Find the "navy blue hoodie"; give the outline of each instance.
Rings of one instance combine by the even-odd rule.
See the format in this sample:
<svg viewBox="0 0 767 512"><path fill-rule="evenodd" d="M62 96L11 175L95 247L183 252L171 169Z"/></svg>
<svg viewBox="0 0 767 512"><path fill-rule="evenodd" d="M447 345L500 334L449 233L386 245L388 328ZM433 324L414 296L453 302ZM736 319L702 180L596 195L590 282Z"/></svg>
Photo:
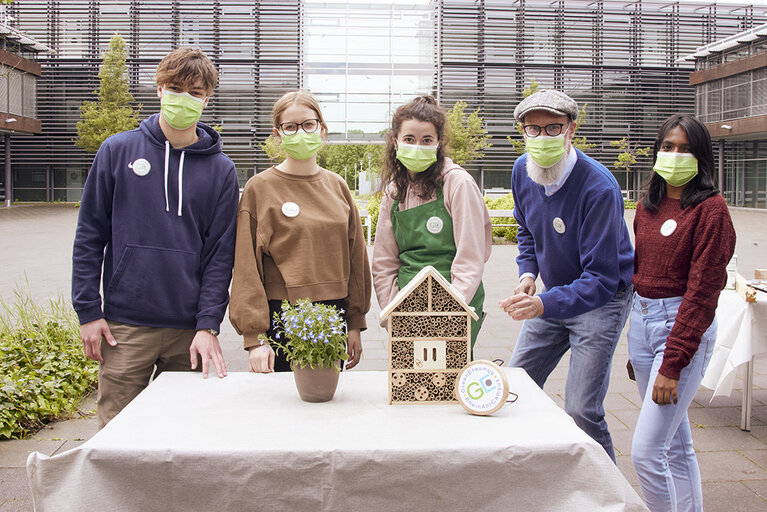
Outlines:
<svg viewBox="0 0 767 512"><path fill-rule="evenodd" d="M102 318L133 325L187 329L219 329L229 300L228 290L232 274L236 216L239 189L234 163L223 153L219 134L207 125L197 123L197 143L175 150L169 144L159 125L159 113L142 122L138 128L109 137L101 146L94 160L84 187L73 251L72 302L82 324ZM103 263L103 312L100 290Z"/></svg>

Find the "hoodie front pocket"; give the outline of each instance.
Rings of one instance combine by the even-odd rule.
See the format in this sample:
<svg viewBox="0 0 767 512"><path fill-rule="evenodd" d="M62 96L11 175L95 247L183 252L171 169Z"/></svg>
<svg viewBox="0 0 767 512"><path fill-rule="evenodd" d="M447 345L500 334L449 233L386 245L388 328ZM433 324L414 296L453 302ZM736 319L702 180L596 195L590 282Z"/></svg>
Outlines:
<svg viewBox="0 0 767 512"><path fill-rule="evenodd" d="M199 297L199 258L196 253L184 250L128 244L114 272L105 298L112 306L131 310L152 313L159 319L185 319L194 320L197 312Z"/></svg>

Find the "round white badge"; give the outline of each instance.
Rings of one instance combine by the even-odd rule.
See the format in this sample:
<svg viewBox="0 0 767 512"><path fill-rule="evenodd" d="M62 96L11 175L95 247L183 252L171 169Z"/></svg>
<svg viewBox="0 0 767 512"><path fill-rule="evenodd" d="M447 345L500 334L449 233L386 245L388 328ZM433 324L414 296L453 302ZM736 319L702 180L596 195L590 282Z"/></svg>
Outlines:
<svg viewBox="0 0 767 512"><path fill-rule="evenodd" d="M564 233L566 229L564 221L560 218L556 216L553 220L553 226L556 232L560 234Z"/></svg>
<svg viewBox="0 0 767 512"><path fill-rule="evenodd" d="M443 222L441 218L434 216L427 219L426 226L428 231L433 234L437 234L441 232L443 228Z"/></svg>
<svg viewBox="0 0 767 512"><path fill-rule="evenodd" d="M677 226L676 220L671 219L667 219L663 224L660 229L660 233L665 237L670 236L675 230Z"/></svg>
<svg viewBox="0 0 767 512"><path fill-rule="evenodd" d="M505 403L509 394L508 382L504 371L495 363L485 360L476 360L466 365L461 371L456 379L454 391L456 398L467 411L476 415L489 415L500 409Z"/></svg>
<svg viewBox="0 0 767 512"><path fill-rule="evenodd" d="M281 210L284 215L291 218L295 217L299 214L300 210L299 206L293 202L285 202L282 206Z"/></svg>
<svg viewBox="0 0 767 512"><path fill-rule="evenodd" d="M128 165L133 171L137 176L146 176L150 171L151 165L146 159L140 158L129 164Z"/></svg>

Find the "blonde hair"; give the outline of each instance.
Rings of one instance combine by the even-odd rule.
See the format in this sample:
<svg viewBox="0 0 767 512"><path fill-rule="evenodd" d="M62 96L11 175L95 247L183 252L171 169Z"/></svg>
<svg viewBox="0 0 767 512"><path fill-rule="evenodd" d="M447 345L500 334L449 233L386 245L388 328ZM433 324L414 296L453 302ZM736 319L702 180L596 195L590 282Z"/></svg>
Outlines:
<svg viewBox="0 0 767 512"><path fill-rule="evenodd" d="M157 86L175 85L187 90L191 89L199 79L208 95L212 94L218 81L218 73L212 62L203 51L195 48L179 48L172 51L161 60L156 71L156 82Z"/></svg>
<svg viewBox="0 0 767 512"><path fill-rule="evenodd" d="M273 125L276 129L279 127L281 115L290 105L301 105L312 109L316 114L322 128L327 130L327 126L322 115L319 104L313 96L309 92L298 90L286 93L279 99L275 103L273 107Z"/></svg>

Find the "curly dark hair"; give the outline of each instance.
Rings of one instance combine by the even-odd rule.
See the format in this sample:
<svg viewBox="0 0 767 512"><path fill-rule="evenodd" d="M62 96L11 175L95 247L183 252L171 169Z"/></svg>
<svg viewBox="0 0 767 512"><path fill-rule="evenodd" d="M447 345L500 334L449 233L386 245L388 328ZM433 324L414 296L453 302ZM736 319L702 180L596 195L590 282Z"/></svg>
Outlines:
<svg viewBox="0 0 767 512"><path fill-rule="evenodd" d="M693 153L698 162L698 174L685 186L680 199L680 205L682 209L698 204L707 198L719 192L716 185L716 178L712 145L710 135L706 127L692 115L684 114L673 114L664 121L659 130L653 148L653 166L656 161L658 152L667 133L678 126L685 132ZM647 191L641 200L642 206L649 211L656 211L666 194L666 181L654 171L647 187Z"/></svg>
<svg viewBox="0 0 767 512"><path fill-rule="evenodd" d="M429 198L434 194L444 166L444 160L447 155L448 129L447 115L439 105L434 97L430 95L423 95L396 109L391 126L386 135L386 149L382 163L382 178L380 190L385 191L388 183L394 183L396 190L394 198L398 200L404 198L407 193L408 186L413 185L417 191L418 196L423 199ZM437 151L437 161L426 170L415 175L414 180L410 178L407 168L396 158L396 141L403 122L411 119L430 123L435 127L439 145Z"/></svg>

